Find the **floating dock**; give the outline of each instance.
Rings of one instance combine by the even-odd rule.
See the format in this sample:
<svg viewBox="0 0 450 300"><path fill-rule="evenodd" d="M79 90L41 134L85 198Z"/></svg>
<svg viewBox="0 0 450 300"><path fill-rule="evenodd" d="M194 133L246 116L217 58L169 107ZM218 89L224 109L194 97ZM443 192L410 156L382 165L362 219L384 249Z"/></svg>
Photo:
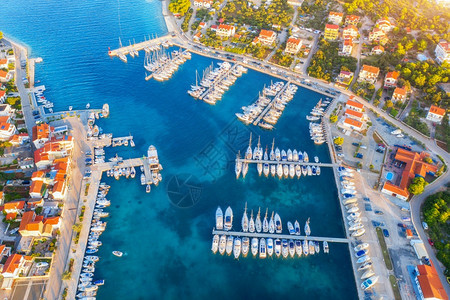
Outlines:
<svg viewBox="0 0 450 300"><path fill-rule="evenodd" d="M156 38L147 40L142 42L136 43L126 46L121 47L117 49L111 50L108 51L108 55L112 57L117 56L120 54L126 55L133 51L140 51L146 49L144 48L149 48L160 45L167 42L172 43L176 37L172 37L172 36L168 35Z"/></svg>
<svg viewBox="0 0 450 300"><path fill-rule="evenodd" d="M240 64L234 64L230 69L226 71L215 79L213 83L211 83L210 87L208 87L204 93L199 96L199 99L202 100L212 91L210 90L214 90L215 86L219 84L235 70L236 70L239 65Z"/></svg>
<svg viewBox="0 0 450 300"><path fill-rule="evenodd" d="M341 243L349 243L349 240L346 238L320 237L310 236L292 235L280 234L273 233L275 234L260 232L262 233L252 232L254 233L246 232L228 231L212 229L212 234L214 235L216 234L221 235L247 237L265 238L282 239L303 240L323 242L323 241Z"/></svg>
<svg viewBox="0 0 450 300"><path fill-rule="evenodd" d="M335 163L324 163L318 162L320 163L310 162L289 161L265 160L256 160L252 159L236 158L236 162L246 163L248 164L255 163L255 164L259 163L266 164L264 163L271 164L294 165L307 166L311 166L330 167L338 167L339 165Z"/></svg>
<svg viewBox="0 0 450 300"><path fill-rule="evenodd" d="M119 137L113 138L111 139L111 143L112 147L120 146L126 144L125 146L127 146L129 142L132 147L134 147L133 136L127 136L123 137Z"/></svg>
<svg viewBox="0 0 450 300"><path fill-rule="evenodd" d="M284 93L291 83L291 81L288 81L283 87L275 96L270 102L259 115L253 123L254 126L258 125L260 121L273 106L274 102L277 101L280 96Z"/></svg>
<svg viewBox="0 0 450 300"><path fill-rule="evenodd" d="M145 180L145 184L153 184L152 176L152 172L149 165L150 165L149 160L147 157L144 156L140 158L135 158L118 161L100 163L98 164L94 164L91 169L100 171L105 172L109 170L113 170L117 168L125 168L138 167L143 166L144 170Z"/></svg>

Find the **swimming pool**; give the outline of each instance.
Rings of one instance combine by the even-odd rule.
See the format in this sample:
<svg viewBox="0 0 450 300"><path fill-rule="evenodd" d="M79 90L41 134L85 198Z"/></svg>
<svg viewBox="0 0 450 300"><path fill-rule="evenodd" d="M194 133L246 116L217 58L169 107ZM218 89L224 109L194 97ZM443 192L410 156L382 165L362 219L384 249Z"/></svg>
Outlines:
<svg viewBox="0 0 450 300"><path fill-rule="evenodd" d="M387 172L385 176L386 179L390 181L393 179L393 173L391 172Z"/></svg>

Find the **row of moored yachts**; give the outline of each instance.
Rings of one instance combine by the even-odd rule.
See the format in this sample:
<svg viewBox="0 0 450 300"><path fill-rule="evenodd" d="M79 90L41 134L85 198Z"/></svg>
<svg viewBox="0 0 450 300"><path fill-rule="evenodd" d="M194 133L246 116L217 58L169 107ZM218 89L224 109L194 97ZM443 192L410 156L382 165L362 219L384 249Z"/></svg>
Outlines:
<svg viewBox="0 0 450 300"><path fill-rule="evenodd" d="M191 53L186 50L173 50L170 55L162 49L154 53L148 54L146 51L146 56L144 62L144 68L149 72L151 72L151 76L146 76L146 79L152 77L158 81L163 81L167 80L178 70L179 66L191 58Z"/></svg>
<svg viewBox="0 0 450 300"><path fill-rule="evenodd" d="M102 244L99 240L100 235L102 234L106 227L106 222L100 220L109 216L109 213L104 211L103 209L110 205L110 201L105 199L110 187L102 182L99 187L99 191L97 197L96 204L93 215L87 247L84 258L82 271L79 278L77 299L78 298L86 300L94 300L99 286L104 284L104 280L94 280L95 264L99 261L99 257L94 255ZM122 256L119 251L115 256Z"/></svg>
<svg viewBox="0 0 450 300"><path fill-rule="evenodd" d="M238 178L242 172L244 179L248 171L248 167L249 163L244 160L256 160L258 175L264 174L267 178L270 173L273 177L277 175L280 179L284 176L285 178L289 177L293 179L296 175L298 179L302 176L320 175L321 171L320 166L310 165L299 165L302 163L309 163L309 155L305 152L288 149L287 151L278 149L278 146L274 151L274 141L272 144L272 148L269 155L267 149L263 152L259 139L257 145L252 151L251 144L251 136L250 141L243 160L239 158L239 153L237 157L235 168L236 178ZM315 163L319 163L319 159L316 155L314 158ZM273 163L268 163L268 161L273 161ZM290 162L284 164L282 162ZM295 164L297 161L299 164Z"/></svg>
<svg viewBox="0 0 450 300"><path fill-rule="evenodd" d="M324 115L325 109L325 108L332 102L328 100L322 101L322 99L320 99L318 103L316 105L312 110L310 114L311 115L306 116L306 119L310 121L318 121L322 119L320 118Z"/></svg>
<svg viewBox="0 0 450 300"><path fill-rule="evenodd" d="M286 84L283 82L275 82L268 87L264 87L262 94L260 94L257 100L251 105L242 107L243 113L236 113L237 118L245 124L247 125L258 120L258 125L264 129L271 130L278 121L282 114L286 106L293 98L298 88L296 85L290 83Z"/></svg>
<svg viewBox="0 0 450 300"><path fill-rule="evenodd" d="M161 46L165 48L170 48L168 47L173 46L173 44L170 40L163 43L160 43L156 45L149 45L144 47L143 49L145 52L147 54L153 51L159 51L161 48ZM139 51L132 47L131 46L131 42L130 45L131 49L129 51L130 56L134 58L135 56L138 57L139 55ZM120 59L124 62L127 62L127 58L126 54L122 53L123 52L118 52L117 54Z"/></svg>
<svg viewBox="0 0 450 300"><path fill-rule="evenodd" d="M260 259L274 254L278 257L282 255L285 259L289 255L294 258L295 254L299 256L318 253L320 252L320 244L316 241L312 241L293 239L252 238L250 243L250 237L236 237L224 235L220 236L216 234L213 238L212 247L213 254L218 252L221 254L227 253L229 255L233 254L237 259L241 254L246 257L250 249L254 257L259 253ZM255 219L253 217L253 210L249 219L248 217L246 204L241 223L243 232L258 233L282 234L282 224L281 219L278 213L273 212L269 221L267 208L264 219L261 221L260 208ZM216 211L216 229L228 231L232 229L233 215L232 209L228 207L224 216L221 208L219 206ZM290 234L300 236L300 225L298 221L294 221L294 226L291 222L287 222L287 226ZM308 218L305 224L304 230L305 236L309 236L311 232ZM328 242L324 241L323 248L325 253L329 252Z"/></svg>
<svg viewBox="0 0 450 300"><path fill-rule="evenodd" d="M198 83L198 75L196 71L196 81L195 85L191 85L191 89L187 93L197 99L202 100L209 104L214 104L221 99L223 95L229 88L242 74L247 72L248 69L239 64L233 65L226 61L224 62L218 63L219 67L213 69L213 65L209 66L203 72L203 76Z"/></svg>

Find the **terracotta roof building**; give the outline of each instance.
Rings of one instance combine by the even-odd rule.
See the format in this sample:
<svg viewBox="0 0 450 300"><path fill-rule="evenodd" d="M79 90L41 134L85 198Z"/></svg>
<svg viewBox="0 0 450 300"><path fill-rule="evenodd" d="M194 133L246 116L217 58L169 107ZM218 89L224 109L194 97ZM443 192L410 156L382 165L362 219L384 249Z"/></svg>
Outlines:
<svg viewBox="0 0 450 300"><path fill-rule="evenodd" d="M363 65L363 66L359 74L358 82L359 81L364 81L373 84L375 83L378 77L380 71L378 67L376 67L368 65Z"/></svg>
<svg viewBox="0 0 450 300"><path fill-rule="evenodd" d="M270 30L263 30L265 29L261 30L258 37L258 41L261 45L269 47L272 46L276 39L276 35L277 36L275 32Z"/></svg>
<svg viewBox="0 0 450 300"><path fill-rule="evenodd" d="M333 12L333 11L329 13L328 18L329 22L334 24L339 25L342 21L343 17L343 13L339 12Z"/></svg>
<svg viewBox="0 0 450 300"><path fill-rule="evenodd" d="M359 22L360 21L360 17L355 15L347 15L345 18L345 25L354 25L356 26Z"/></svg>
<svg viewBox="0 0 450 300"><path fill-rule="evenodd" d="M446 112L445 109L432 105L430 108L426 117L426 119L436 123L438 123L440 124Z"/></svg>
<svg viewBox="0 0 450 300"><path fill-rule="evenodd" d="M327 40L335 40L338 38L339 34L339 26L334 24L326 24L324 34L324 38Z"/></svg>
<svg viewBox="0 0 450 300"><path fill-rule="evenodd" d="M442 41L436 46L435 50L436 60L439 64L442 64L444 62L450 62L450 43L449 43L446 41Z"/></svg>
<svg viewBox="0 0 450 300"><path fill-rule="evenodd" d="M404 102L406 99L407 93L405 89L397 87L394 91L392 97L392 102Z"/></svg>
<svg viewBox="0 0 450 300"><path fill-rule="evenodd" d="M235 27L231 25L221 24L220 24L216 32L216 35L222 38L228 38L235 34Z"/></svg>
<svg viewBox="0 0 450 300"><path fill-rule="evenodd" d="M355 111L362 112L363 112L364 107L363 104L359 103L350 99L346 101L346 108L348 108Z"/></svg>
<svg viewBox="0 0 450 300"><path fill-rule="evenodd" d="M396 87L397 83L400 73L397 71L392 71L387 73L384 82L384 87L387 88Z"/></svg>
<svg viewBox="0 0 450 300"><path fill-rule="evenodd" d="M294 38L289 38L287 41L286 45L285 52L291 54L297 54L300 50L302 45L302 41L300 39Z"/></svg>
<svg viewBox="0 0 450 300"><path fill-rule="evenodd" d="M346 109L344 115L352 119L354 119L361 122L363 119L364 114L361 112L355 111L351 109Z"/></svg>
<svg viewBox="0 0 450 300"><path fill-rule="evenodd" d="M354 119L347 117L346 116L342 123L341 127L352 130L358 131L358 132L362 130L363 126L363 123Z"/></svg>
<svg viewBox="0 0 450 300"><path fill-rule="evenodd" d="M418 274L415 280L416 284L419 289L420 297L422 299L428 300L429 299L436 300L440 299L445 300L449 299L437 272L433 265L430 266L426 265L418 265L416 268L416 274Z"/></svg>

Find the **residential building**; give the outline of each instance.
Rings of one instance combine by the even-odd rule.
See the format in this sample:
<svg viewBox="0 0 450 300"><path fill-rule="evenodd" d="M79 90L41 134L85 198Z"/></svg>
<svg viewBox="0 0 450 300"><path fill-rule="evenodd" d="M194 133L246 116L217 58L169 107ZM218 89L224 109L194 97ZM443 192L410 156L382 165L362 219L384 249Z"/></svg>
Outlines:
<svg viewBox="0 0 450 300"><path fill-rule="evenodd" d="M0 103L4 103L5 102L7 97L6 96L6 91L4 90L0 90Z"/></svg>
<svg viewBox="0 0 450 300"><path fill-rule="evenodd" d="M384 88L387 88L396 87L397 83L400 73L397 71L392 71L387 73L384 82Z"/></svg>
<svg viewBox="0 0 450 300"><path fill-rule="evenodd" d="M342 129L353 130L359 132L363 129L363 123L354 119L347 117L346 116L342 122L341 121L340 127L344 128Z"/></svg>
<svg viewBox="0 0 450 300"><path fill-rule="evenodd" d="M440 64L442 64L444 62L450 63L450 43L449 43L446 41L442 41L436 46L435 51L436 61Z"/></svg>
<svg viewBox="0 0 450 300"><path fill-rule="evenodd" d="M354 73L349 71L345 71L341 70L339 75L336 80L336 84L344 88L348 88L354 76Z"/></svg>
<svg viewBox="0 0 450 300"><path fill-rule="evenodd" d="M24 256L18 254L14 254L10 256L9 256L5 263L3 267L2 274L4 278L15 278L19 277L19 272L25 261Z"/></svg>
<svg viewBox="0 0 450 300"><path fill-rule="evenodd" d="M201 37L202 37L202 33L199 31L194 35L193 39L195 42L199 42Z"/></svg>
<svg viewBox="0 0 450 300"><path fill-rule="evenodd" d="M324 34L324 38L327 40L335 40L338 38L339 34L339 26L334 24L326 24Z"/></svg>
<svg viewBox="0 0 450 300"><path fill-rule="evenodd" d="M347 15L345 18L345 25L353 25L357 26L357 25L360 21L360 17L355 15Z"/></svg>
<svg viewBox="0 0 450 300"><path fill-rule="evenodd" d="M258 42L262 45L268 47L272 46L275 43L276 37L277 36L275 32L270 30L261 30L258 37Z"/></svg>
<svg viewBox="0 0 450 300"><path fill-rule="evenodd" d="M194 6L199 7L210 8L212 6L213 2L213 0L194 0L193 3Z"/></svg>
<svg viewBox="0 0 450 300"><path fill-rule="evenodd" d="M43 196L46 189L46 185L45 185L43 180L33 180L30 186L30 189L29 193L31 198L40 198Z"/></svg>
<svg viewBox="0 0 450 300"><path fill-rule="evenodd" d="M292 37L288 39L286 45L285 52L291 54L297 54L300 50L302 45L302 41L300 39L294 38L293 39Z"/></svg>
<svg viewBox="0 0 450 300"><path fill-rule="evenodd" d="M359 112L363 112L364 111L364 107L361 103L351 100L355 97L351 96L347 101L345 107L352 110Z"/></svg>
<svg viewBox="0 0 450 300"><path fill-rule="evenodd" d="M392 30L394 27L388 19L384 18L377 20L376 24L374 25L386 33Z"/></svg>
<svg viewBox="0 0 450 300"><path fill-rule="evenodd" d="M3 122L1 122L0 125L0 141L6 141L10 140L13 135L17 132L15 125L9 123Z"/></svg>
<svg viewBox="0 0 450 300"><path fill-rule="evenodd" d="M406 90L402 88L396 87L394 91L391 99L393 103L398 102L404 102L406 100L407 94Z"/></svg>
<svg viewBox="0 0 450 300"><path fill-rule="evenodd" d="M339 12L330 12L328 16L328 21L333 24L339 25L342 21L343 17L343 13Z"/></svg>
<svg viewBox="0 0 450 300"><path fill-rule="evenodd" d="M25 201L14 201L12 202L4 203L3 212L8 214L11 213L22 214L24 210L25 205Z"/></svg>
<svg viewBox="0 0 450 300"><path fill-rule="evenodd" d="M376 26L369 34L369 41L374 42L378 42L383 45L387 43L388 39L386 33L382 30L380 28L376 28Z"/></svg>
<svg viewBox="0 0 450 300"><path fill-rule="evenodd" d="M436 123L438 123L440 124L446 112L445 109L438 107L434 105L431 105L431 106L426 117L426 119Z"/></svg>
<svg viewBox="0 0 450 300"><path fill-rule="evenodd" d="M199 24L199 28L202 29L206 26L206 23L204 22L200 22Z"/></svg>
<svg viewBox="0 0 450 300"><path fill-rule="evenodd" d="M376 45L378 46L373 47L371 51L371 54L374 55L380 55L380 54L384 53L385 50L383 46L380 45Z"/></svg>
<svg viewBox="0 0 450 300"><path fill-rule="evenodd" d="M34 211L29 211L24 213L19 228L19 232L23 238L28 236L35 237L51 237L54 230L59 228L61 222L59 217L46 218L45 220L43 216L37 216Z"/></svg>
<svg viewBox="0 0 450 300"><path fill-rule="evenodd" d="M425 178L427 173L433 173L433 174L437 171L437 167L434 165L426 163L424 160L425 157L429 157L429 153L423 152L419 153L399 148L398 147L395 156L395 161L404 167L401 176L397 178L397 183L386 181L383 186L382 191L384 193L398 198L406 201L409 197L410 193L409 194L408 188L410 181L414 178L418 176Z"/></svg>
<svg viewBox="0 0 450 300"><path fill-rule="evenodd" d="M216 35L222 38L228 38L235 34L235 27L231 25L221 24L220 24L216 32Z"/></svg>
<svg viewBox="0 0 450 300"><path fill-rule="evenodd" d="M0 245L0 261L3 261L4 256L5 257L9 257L11 254L11 247L6 247L6 245L2 244L4 245Z"/></svg>
<svg viewBox="0 0 450 300"><path fill-rule="evenodd" d="M13 111L10 105L8 104L1 104L0 107L0 116L11 116L13 112ZM6 121L6 122L10 122L8 121L10 120Z"/></svg>
<svg viewBox="0 0 450 300"><path fill-rule="evenodd" d="M13 78L12 73L8 71L0 70L0 82L8 82Z"/></svg>
<svg viewBox="0 0 450 300"><path fill-rule="evenodd" d="M415 269L417 275L415 278L415 283L418 289L419 293L419 299L430 300L437 300L441 299L444 300L448 300L449 298L445 290L437 272L433 264L431 266L425 265L417 265Z"/></svg>
<svg viewBox="0 0 450 300"><path fill-rule="evenodd" d="M18 158L18 163L20 168L23 169L30 169L34 167L34 159L31 157L26 157L24 158Z"/></svg>
<svg viewBox="0 0 450 300"><path fill-rule="evenodd" d="M11 144L15 146L22 145L29 142L30 140L29 135L26 133L20 133L13 135L9 141Z"/></svg>
<svg viewBox="0 0 450 300"><path fill-rule="evenodd" d="M8 69L8 60L5 58L1 59L0 60L0 69Z"/></svg>
<svg viewBox="0 0 450 300"><path fill-rule="evenodd" d="M339 55L345 56L349 56L352 54L353 48L353 42L351 38L349 39L345 39L342 44L341 49L339 53Z"/></svg>
<svg viewBox="0 0 450 300"><path fill-rule="evenodd" d="M54 127L51 126L45 123L41 124L33 127L32 132L32 141L37 149L43 147L45 143L49 141L52 133L54 131Z"/></svg>
<svg viewBox="0 0 450 300"><path fill-rule="evenodd" d="M351 119L358 120L356 121L362 122L364 118L364 114L361 112L355 111L351 109L346 109L345 113L343 114L347 117Z"/></svg>
<svg viewBox="0 0 450 300"><path fill-rule="evenodd" d="M352 39L357 37L358 35L358 28L354 25L347 25L343 30L342 35L344 38L351 37Z"/></svg>
<svg viewBox="0 0 450 300"><path fill-rule="evenodd" d="M364 81L373 84L376 82L380 71L378 67L374 67L369 65L363 65L363 66L359 74L358 82L359 81Z"/></svg>
<svg viewBox="0 0 450 300"><path fill-rule="evenodd" d="M59 180L61 181L56 181L53 186L52 193L52 195L53 199L58 200L63 200L66 195L67 191L66 182L65 180Z"/></svg>
<svg viewBox="0 0 450 300"><path fill-rule="evenodd" d="M288 2L286 2L290 5L291 5L295 7L296 6L301 6L303 4L303 0L288 0Z"/></svg>

